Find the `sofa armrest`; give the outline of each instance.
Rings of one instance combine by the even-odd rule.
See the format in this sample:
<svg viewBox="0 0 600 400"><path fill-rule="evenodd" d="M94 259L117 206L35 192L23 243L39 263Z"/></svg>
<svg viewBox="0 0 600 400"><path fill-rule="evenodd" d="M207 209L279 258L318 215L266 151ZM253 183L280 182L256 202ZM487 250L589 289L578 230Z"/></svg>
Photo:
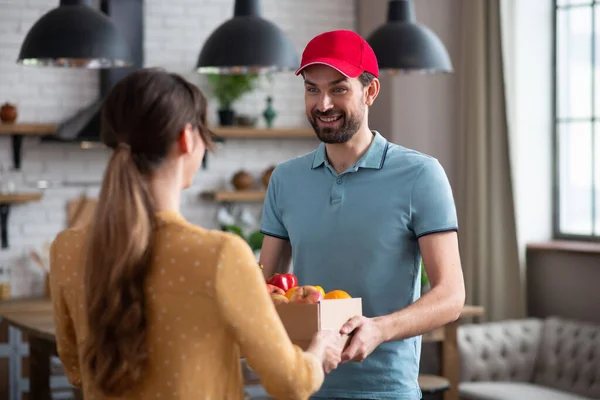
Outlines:
<svg viewBox="0 0 600 400"><path fill-rule="evenodd" d="M579 321L556 317L549 317L545 322L542 334L540 352L533 380L534 383L596 399L600 399L600 325L589 322Z"/></svg>
<svg viewBox="0 0 600 400"><path fill-rule="evenodd" d="M534 369L540 343L543 321L533 318L526 319L477 324L467 324L459 327L457 337L461 368L461 381L512 381L529 382L533 379Z"/></svg>

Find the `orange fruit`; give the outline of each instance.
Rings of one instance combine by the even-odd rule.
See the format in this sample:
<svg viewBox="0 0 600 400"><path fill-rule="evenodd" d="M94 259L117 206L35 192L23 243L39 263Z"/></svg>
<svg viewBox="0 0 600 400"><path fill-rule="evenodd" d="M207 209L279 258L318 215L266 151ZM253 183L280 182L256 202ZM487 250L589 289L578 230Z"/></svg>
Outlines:
<svg viewBox="0 0 600 400"><path fill-rule="evenodd" d="M290 299L292 294L298 287L296 286L294 287L293 287L287 290L285 294L285 297L289 299L288 300Z"/></svg>
<svg viewBox="0 0 600 400"><path fill-rule="evenodd" d="M321 292L323 296L325 296L325 292L323 288L320 286L315 286L315 288L316 288Z"/></svg>
<svg viewBox="0 0 600 400"><path fill-rule="evenodd" d="M351 298L351 296L346 292L342 290L333 290L325 294L324 299L342 299Z"/></svg>

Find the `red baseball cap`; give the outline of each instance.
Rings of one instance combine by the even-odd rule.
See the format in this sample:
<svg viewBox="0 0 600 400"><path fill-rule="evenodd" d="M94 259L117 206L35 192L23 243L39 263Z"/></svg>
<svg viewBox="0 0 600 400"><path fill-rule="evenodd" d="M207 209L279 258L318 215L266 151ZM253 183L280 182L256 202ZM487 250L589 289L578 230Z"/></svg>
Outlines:
<svg viewBox="0 0 600 400"><path fill-rule="evenodd" d="M303 69L310 65L317 64L323 64L335 69L344 75L350 78L356 78L364 72L368 72L377 77L379 72L377 59L373 50L366 40L356 33L349 30L337 30L322 33L313 38L307 45L303 53L300 67L294 74L299 75Z"/></svg>

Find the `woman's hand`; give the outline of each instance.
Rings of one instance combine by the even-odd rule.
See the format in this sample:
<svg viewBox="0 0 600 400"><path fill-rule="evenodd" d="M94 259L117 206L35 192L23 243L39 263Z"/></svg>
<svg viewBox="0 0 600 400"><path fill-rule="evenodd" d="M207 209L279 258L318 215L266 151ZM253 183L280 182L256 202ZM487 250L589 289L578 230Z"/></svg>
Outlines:
<svg viewBox="0 0 600 400"><path fill-rule="evenodd" d="M307 351L317 356L322 362L324 372L327 374L336 369L341 361L341 354L342 346L340 333L330 330L322 330L317 332L316 332Z"/></svg>

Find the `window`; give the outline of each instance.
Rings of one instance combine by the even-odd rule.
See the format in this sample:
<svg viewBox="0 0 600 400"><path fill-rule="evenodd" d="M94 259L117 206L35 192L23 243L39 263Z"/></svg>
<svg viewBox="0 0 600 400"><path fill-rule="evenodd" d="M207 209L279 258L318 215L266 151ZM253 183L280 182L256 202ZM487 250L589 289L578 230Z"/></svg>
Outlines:
<svg viewBox="0 0 600 400"><path fill-rule="evenodd" d="M555 161L554 222L555 236L559 238L587 239L600 240L600 0L556 0L555 37L555 112L554 157Z"/></svg>

